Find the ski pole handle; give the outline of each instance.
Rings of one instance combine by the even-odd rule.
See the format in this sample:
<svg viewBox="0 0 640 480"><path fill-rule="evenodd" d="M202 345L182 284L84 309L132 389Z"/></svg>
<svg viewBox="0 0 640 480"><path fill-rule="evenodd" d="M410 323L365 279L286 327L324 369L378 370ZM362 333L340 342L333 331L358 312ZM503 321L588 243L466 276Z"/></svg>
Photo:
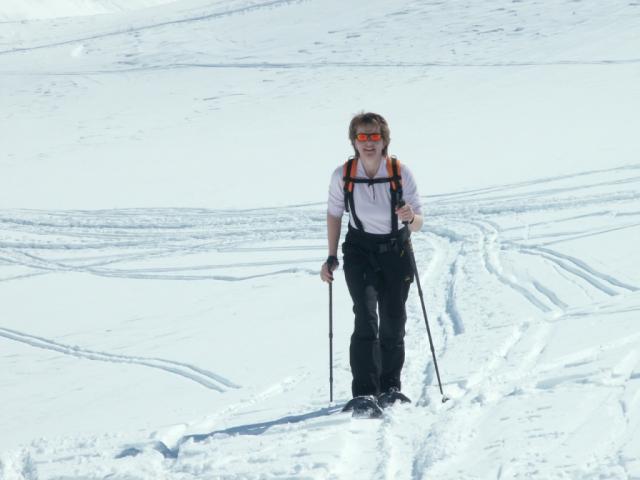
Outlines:
<svg viewBox="0 0 640 480"><path fill-rule="evenodd" d="M403 198L400 198L398 201L398 208L401 208L405 206L406 204L406 203ZM408 221L403 221L402 223L406 226L408 227L409 223Z"/></svg>

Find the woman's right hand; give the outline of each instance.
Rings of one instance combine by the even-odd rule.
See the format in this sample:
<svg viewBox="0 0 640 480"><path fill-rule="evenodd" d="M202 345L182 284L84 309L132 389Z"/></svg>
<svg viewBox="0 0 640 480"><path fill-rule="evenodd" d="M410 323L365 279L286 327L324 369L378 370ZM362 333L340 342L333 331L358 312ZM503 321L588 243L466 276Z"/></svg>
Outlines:
<svg viewBox="0 0 640 480"><path fill-rule="evenodd" d="M335 271L339 265L338 259L334 256L329 256L327 260L322 266L320 274L322 281L329 283L333 282L334 278L333 275L333 271Z"/></svg>

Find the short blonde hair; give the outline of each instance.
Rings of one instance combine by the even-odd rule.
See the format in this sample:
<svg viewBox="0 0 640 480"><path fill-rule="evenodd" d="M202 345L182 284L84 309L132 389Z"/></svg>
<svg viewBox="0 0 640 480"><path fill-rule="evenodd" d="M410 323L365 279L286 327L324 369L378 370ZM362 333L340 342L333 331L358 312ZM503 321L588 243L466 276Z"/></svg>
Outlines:
<svg viewBox="0 0 640 480"><path fill-rule="evenodd" d="M349 140L350 140L355 152L355 156L358 157L359 155L358 151L355 145L357 130L360 125L374 125L379 127L383 142L384 142L383 155L387 155L387 150L390 143L390 130L387 121L379 114L371 112L361 112L353 117L349 126Z"/></svg>

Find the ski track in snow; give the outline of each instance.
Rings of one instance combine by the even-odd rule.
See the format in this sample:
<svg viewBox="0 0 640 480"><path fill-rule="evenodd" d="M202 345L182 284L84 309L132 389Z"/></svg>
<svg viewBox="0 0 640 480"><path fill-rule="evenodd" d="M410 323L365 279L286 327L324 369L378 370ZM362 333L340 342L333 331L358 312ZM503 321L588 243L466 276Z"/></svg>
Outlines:
<svg viewBox="0 0 640 480"><path fill-rule="evenodd" d="M57 352L62 354L90 360L115 363L134 364L156 369L175 374L195 382L205 387L222 393L229 388L241 388L222 376L189 364L158 358L151 358L113 354L85 349L78 346L65 345L52 340L5 328L0 328L0 337L29 345L33 347Z"/></svg>
<svg viewBox="0 0 640 480"><path fill-rule="evenodd" d="M408 307L407 360L404 383L414 400L414 405L393 407L381 421L359 421L338 413L336 406L288 414L264 422L173 436L169 439L125 447L121 455L145 459L147 450L155 450L176 463L163 463L164 474L195 471L204 454L218 458L226 443L239 436L243 441L266 436L293 456L296 446L291 437L304 442L310 432L341 447L323 461L297 464L296 478L456 478L457 459L473 445L482 421L515 396L589 385L612 390L602 401L619 405L617 414L626 425L638 425L639 394L625 382L638 379L639 352L631 350L616 363L609 378L595 364L601 356L637 345L640 334L605 341L551 360L542 360L558 324L597 313L603 315L640 307L618 308L616 298L633 298L640 286L604 266L563 248L571 241L633 229L640 193L640 176L630 176L640 165L626 167L424 198L426 213L425 229L413 239L445 394L451 399L442 404L417 294L412 291ZM316 275L324 253L324 208L322 204L240 211L172 209L56 212L13 210L0 211L0 282L16 282L33 275L81 274L151 280L242 281L259 276L286 275ZM141 365L177 374L217 391L238 386L221 376L182 362L93 351L3 327L0 338L84 359ZM260 399L269 400L295 388L300 378L292 377L255 397L229 406L199 425L200 429L234 421L234 415L251 409ZM597 455L600 461L631 469L628 457L629 428L615 428L612 443ZM276 456L264 453L257 457L210 460L211 466L238 477L251 470L251 463L260 462L264 472ZM583 410L583 423L570 432L565 441L575 443L604 404L597 403ZM237 262L237 253L277 255L277 259ZM452 371L451 358L467 353L469 371ZM580 466L567 460L563 470L568 478L579 478ZM495 478L509 478L515 465L496 465ZM517 310L501 310L500 298L510 297L520 306ZM460 350L467 335L478 340L475 351ZM215 263L201 261L202 255L215 255ZM243 227L248 222L256 227L250 231ZM603 185L619 189L601 191ZM581 224L588 217L596 223ZM167 265L179 258L179 266ZM292 245L291 232L298 238ZM196 478L186 474L175 478Z"/></svg>
<svg viewBox="0 0 640 480"><path fill-rule="evenodd" d="M370 11L354 11L370 24L371 32L381 41L378 29L381 23L411 17L428 20L435 32L425 31L425 46L442 41L434 32L453 34L456 40L437 50L427 50L427 62L421 56L409 55L407 59L385 58L368 59L365 52L361 61L335 61L323 55L314 55L309 59L310 49L294 50L284 57L278 55L271 60L268 55L247 58L244 53L236 55L236 48L226 49L223 42L220 51L214 44L210 57L203 59L200 50L197 55L183 48L180 56L160 59L155 54L140 62L124 55L112 63L122 68L106 69L99 65L91 65L79 70L67 67L58 72L37 71L32 73L38 75L92 75L188 68L239 69L280 69L393 68L519 68L533 66L577 66L592 65L608 67L612 65L637 65L640 61L636 55L629 54L612 57L600 54L593 59L582 55L545 59L535 55L529 60L513 56L509 49L499 56L504 61L496 61L490 58L460 58L456 53L456 47L479 40L499 49L511 44L529 43L538 36L562 39L568 29L582 30L588 22L589 14L597 17L601 9L610 14L604 7L571 8L573 14L564 28L550 28L543 20L548 14L541 5L535 4L527 7L540 10L537 15L529 14L521 19L522 25L512 30L503 28L503 22L512 23L510 16L517 14L512 3L505 1L502 8L495 9L489 14L473 2L461 2L443 7L441 2L420 2L409 8L399 10L396 5L380 3ZM18 34L9 36L1 45L0 56L19 56L41 50L76 47L80 45L98 45L104 41L144 43L144 50L150 51L161 41L163 49L167 42L160 33L167 29L177 30L213 31L220 27L221 19L232 20L287 7L291 10L300 11L300 4L306 4L311 14L316 14L315 5L307 0L277 0L255 1L236 0L227 2L209 4L202 2L186 10L167 7L163 13L150 11L148 15L133 15L125 26L108 21L98 27L75 19L58 19L56 25L66 27L56 29L56 35L39 31L37 22L7 22L6 26L15 28ZM361 41L366 45L367 35L356 35L337 26L328 32L315 32L318 36L316 42L342 48L341 41L335 40L345 32L347 41ZM632 4L617 7L618 20L631 23L637 14ZM477 24L462 29L460 22L449 20L463 16L477 18ZM257 48L263 40L250 38L242 42L254 41ZM0 72L4 74L25 74L16 70ZM336 8L335 2L327 8ZM422 50L418 44L416 51Z"/></svg>
<svg viewBox="0 0 640 480"><path fill-rule="evenodd" d="M407 351L413 351L412 362L418 357L428 358L420 368L407 365L405 383L412 380L423 386L414 404L424 408L419 411L398 407L371 431L361 432L350 441L356 445L365 440L371 445L365 451L389 453L376 468L362 470L362 465L352 460L347 447L342 458L350 467L337 470L339 474L366 471L368 478L430 478L462 452L472 439L476 426L486 409L518 391L522 382L536 366L548 340L551 330L547 319L568 310L570 306L560 299L560 293L548 283L546 276L534 279L515 270L507 273L500 259L502 251L514 251L521 255L530 255L550 263L587 284L594 292L614 296L637 291L637 286L591 267L587 261L535 245L522 245L507 238L499 227L501 215L538 209L562 211L576 207L616 205L622 196L617 194L595 201L588 185L580 189L587 193L585 203L581 204L580 199L549 201L544 192L550 190L553 196L571 192L574 188L544 189L534 195L513 195L508 192L514 187L500 188L485 193L500 193L498 205L477 195L455 195L459 211L469 211L461 218L456 211L438 215L438 202L431 202L432 215L425 228L427 235L434 235L439 239L431 244L450 252L447 256L439 253L438 265L423 277L423 283L437 292L443 292L440 298L431 298L433 311L443 311L436 324L440 331L435 337L437 354L443 376L445 395L449 389L452 398L447 404L440 404L440 396L436 389L435 371L424 343L407 338ZM479 370L461 383L447 377L446 360L449 346L456 336L465 334L465 315L461 313L456 301L456 290L471 291L462 287L466 283L465 266L474 262L482 265L485 273L532 305L541 314L541 321L521 321L508 328L502 344ZM549 389L568 381L585 381L584 373L537 383L537 388ZM423 330L420 307L409 305L409 320L414 328ZM599 348L612 349L637 342L634 336ZM406 422L421 425L414 437L406 436ZM508 478L507 469L500 465L497 478ZM473 196L479 202L470 206L464 196ZM533 206L528 197L545 201ZM446 204L453 201L447 195L439 199ZM593 355L595 351L591 348L581 355ZM639 362L634 358L628 362L635 366ZM637 191L639 182L635 179L633 188ZM392 425L397 422L401 426L395 431ZM461 478L450 472L448 478ZM595 408L589 415L598 415ZM598 235L599 231L583 235ZM510 200L510 204L504 205L504 200Z"/></svg>
<svg viewBox="0 0 640 480"><path fill-rule="evenodd" d="M234 254L243 244L282 240L292 227L290 223L300 220L293 210L290 214L273 211L271 216L267 211L224 212L214 211L180 211L166 210L153 216L147 211L107 212L75 212L64 215L51 212L0 212L0 259L5 266L22 267L32 273L51 273L80 272L109 277L177 280L211 280L234 281L279 274L312 271L304 264L315 265L322 258L323 246L306 244L298 246L252 248L256 252L267 252L273 250L299 251L319 250L318 254L307 258L218 264L168 267L126 268L128 262L182 257L188 259L189 255L213 253ZM266 268L266 272L254 275L213 274L221 270L247 269L251 267ZM319 213L303 221L306 228L320 236ZM256 227L250 232L245 230L243 225L232 220L239 215L251 219ZM13 275L4 277L0 271L0 282L12 279ZM83 253L69 258L64 253ZM30 237L26 242L19 237ZM120 264L125 264L123 268L115 268Z"/></svg>
<svg viewBox="0 0 640 480"><path fill-rule="evenodd" d="M251 11L267 8L272 8L293 3L299 3L305 0L271 0L264 2L249 4L236 8L229 8L201 15L156 23L132 27L122 30L118 30L74 38L72 39L25 47L21 47L0 51L0 55L15 53L20 53L49 48L80 43L87 41L122 35L131 35L138 32L160 28L185 23L191 23L216 19L233 15L244 14Z"/></svg>

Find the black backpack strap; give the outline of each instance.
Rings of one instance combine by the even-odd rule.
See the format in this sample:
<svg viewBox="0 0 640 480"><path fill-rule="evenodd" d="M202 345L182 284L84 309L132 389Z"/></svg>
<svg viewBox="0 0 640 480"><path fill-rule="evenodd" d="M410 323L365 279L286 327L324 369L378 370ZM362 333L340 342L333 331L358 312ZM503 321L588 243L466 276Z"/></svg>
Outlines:
<svg viewBox="0 0 640 480"><path fill-rule="evenodd" d="M392 183L391 188L394 189L400 193L402 192L402 183L401 168L400 161L395 156L391 156L390 159L391 168L390 175L390 179Z"/></svg>
<svg viewBox="0 0 640 480"><path fill-rule="evenodd" d="M364 232L364 228L362 223L356 214L353 193L354 183L362 183L355 178L357 170L357 158L351 157L346 162L343 169L343 173L344 189L343 187L345 205L345 209L353 218L358 229Z"/></svg>
<svg viewBox="0 0 640 480"><path fill-rule="evenodd" d="M387 171L389 176L391 195L391 205L392 233L398 233L398 218L395 212L397 207L403 200L401 169L400 163L396 156L387 157Z"/></svg>
<svg viewBox="0 0 640 480"><path fill-rule="evenodd" d="M390 183L392 178L388 178L384 177L386 178L372 178L374 179L366 178L357 178L351 179L352 182L358 184L356 183L361 183L369 185L369 186L380 183Z"/></svg>
<svg viewBox="0 0 640 480"><path fill-rule="evenodd" d="M354 157L350 157L345 163L343 167L343 189L344 205L345 211L349 212L349 195L352 190L353 179L350 174Z"/></svg>

